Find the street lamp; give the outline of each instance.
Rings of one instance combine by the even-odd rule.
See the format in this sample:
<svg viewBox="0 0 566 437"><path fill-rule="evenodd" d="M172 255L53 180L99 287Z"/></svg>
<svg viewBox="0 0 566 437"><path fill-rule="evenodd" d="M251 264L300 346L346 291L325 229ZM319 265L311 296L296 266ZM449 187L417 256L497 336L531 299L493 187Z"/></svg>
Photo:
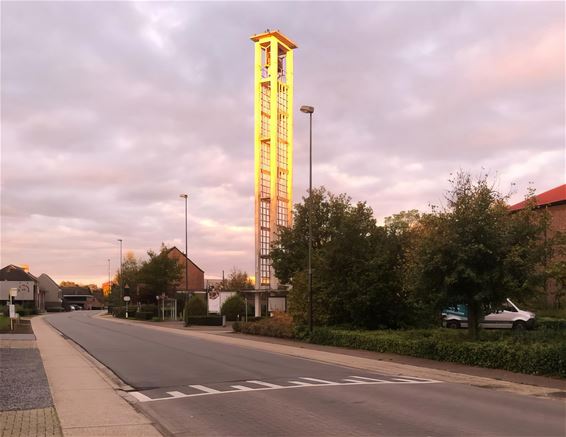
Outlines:
<svg viewBox="0 0 566 437"><path fill-rule="evenodd" d="M312 334L313 328L313 305L312 282L312 266L311 262L312 254L312 115L314 112L314 107L310 106L301 106L300 111L309 115L309 181L308 214L308 283L309 305L309 330Z"/></svg>
<svg viewBox="0 0 566 437"><path fill-rule="evenodd" d="M185 283L186 287L187 297L188 299L190 297L189 292L189 288L188 279L189 275L188 256L188 219L187 215L188 207L188 194L180 194L180 197L185 199L185 254L186 258L185 263Z"/></svg>
<svg viewBox="0 0 566 437"><path fill-rule="evenodd" d="M122 299L124 295L123 290L123 268L122 249L122 244L123 240L121 239L117 239L118 242L119 240L120 246L120 296Z"/></svg>

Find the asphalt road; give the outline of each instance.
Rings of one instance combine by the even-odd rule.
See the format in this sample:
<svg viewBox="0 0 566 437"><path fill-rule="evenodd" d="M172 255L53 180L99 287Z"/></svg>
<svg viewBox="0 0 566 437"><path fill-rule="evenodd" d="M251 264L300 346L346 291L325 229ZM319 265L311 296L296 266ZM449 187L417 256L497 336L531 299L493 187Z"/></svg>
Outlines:
<svg viewBox="0 0 566 437"><path fill-rule="evenodd" d="M384 375L233 345L222 344L175 333L158 331L144 326L119 324L92 317L92 313L82 312L48 315L50 323L79 344L137 391L131 394L139 401L138 408L158 422L163 431L171 435L236 435L249 436L278 435L309 436L341 435L428 436L480 435L499 436L566 436L565 404L559 401L541 399L439 381Z"/></svg>

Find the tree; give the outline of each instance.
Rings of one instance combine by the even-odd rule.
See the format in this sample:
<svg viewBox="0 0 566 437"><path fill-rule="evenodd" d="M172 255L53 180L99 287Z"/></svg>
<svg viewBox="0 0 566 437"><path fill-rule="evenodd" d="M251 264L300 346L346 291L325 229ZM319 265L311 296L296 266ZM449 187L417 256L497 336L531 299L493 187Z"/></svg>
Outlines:
<svg viewBox="0 0 566 437"><path fill-rule="evenodd" d="M333 195L321 187L312 191L313 271L313 311L316 324L348 324L368 328L401 326L404 322L403 318L407 312L401 291L400 246L398 240L403 233L390 228L377 227L372 210L363 201L353 205L347 194ZM298 323L306 323L308 298L307 291L308 219L308 198L303 198L303 202L295 205L294 224L292 228L280 228L278 243L271 250L272 263L277 277L284 283L290 283L292 287L288 297L289 311ZM401 224L399 219L395 224Z"/></svg>
<svg viewBox="0 0 566 437"><path fill-rule="evenodd" d="M247 272L239 270L234 266L228 278L227 288L231 290L248 290L254 288L253 284L251 280L248 276Z"/></svg>
<svg viewBox="0 0 566 437"><path fill-rule="evenodd" d="M139 282L139 278L140 270L142 263L135 255L132 251L128 251L125 256L122 265L122 270L123 282L121 282L120 273L120 268L116 273L114 281L120 288L120 283L124 288L127 285L130 291L130 295L135 295Z"/></svg>
<svg viewBox="0 0 566 437"><path fill-rule="evenodd" d="M434 207L432 212L423 216L419 223L419 237L411 257L412 272L409 276L416 291L424 302L439 310L448 305L464 303L468 306L468 322L470 335L477 339L479 322L490 306L498 305L507 297L524 297L542 284L541 268L544 257L544 241L542 237L546 224L545 216L536 213L529 207L511 215L507 207L506 197L497 192L489 183L487 176L473 180L469 174L460 172L452 183L452 187L447 196L447 206L441 209Z"/></svg>
<svg viewBox="0 0 566 437"><path fill-rule="evenodd" d="M550 252L547 257L551 260L547 264L547 281L553 284L552 294L553 298L553 303L555 308L560 308L562 299L566 296L566 232L557 232L550 242Z"/></svg>
<svg viewBox="0 0 566 437"><path fill-rule="evenodd" d="M149 259L142 262L137 276L140 286L140 301L146 303L155 303L155 297L163 293L171 295L173 286L178 283L182 275L182 267L173 259L168 256L169 249L163 243L159 253L152 250L147 251Z"/></svg>
<svg viewBox="0 0 566 437"><path fill-rule="evenodd" d="M61 281L59 285L61 287L80 287L80 285L73 281Z"/></svg>

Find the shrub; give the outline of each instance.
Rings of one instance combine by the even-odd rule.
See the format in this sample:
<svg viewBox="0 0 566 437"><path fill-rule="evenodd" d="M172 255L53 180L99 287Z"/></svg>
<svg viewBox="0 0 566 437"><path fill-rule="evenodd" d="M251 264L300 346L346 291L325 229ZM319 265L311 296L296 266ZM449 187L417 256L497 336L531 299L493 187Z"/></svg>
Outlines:
<svg viewBox="0 0 566 437"><path fill-rule="evenodd" d="M185 326L197 325L214 326L222 326L223 316L210 315L208 316L204 316L189 316L185 322Z"/></svg>
<svg viewBox="0 0 566 437"><path fill-rule="evenodd" d="M146 313L146 312L151 313L155 315L157 315L158 311L158 308L156 304L142 304L140 307L140 311Z"/></svg>
<svg viewBox="0 0 566 437"><path fill-rule="evenodd" d="M230 321L243 320L245 316L246 312L246 305L245 301L243 297L239 295L233 295L225 301L222 305L221 310L221 314L226 316L226 320ZM253 306L248 303L248 318L254 314Z"/></svg>
<svg viewBox="0 0 566 437"><path fill-rule="evenodd" d="M544 330L566 330L566 320L564 319L541 318L536 321L537 329Z"/></svg>
<svg viewBox="0 0 566 437"><path fill-rule="evenodd" d="M194 316L206 316L207 310L206 304L203 299L195 295L188 299L185 306L184 316L185 320L185 324L187 326L188 318Z"/></svg>
<svg viewBox="0 0 566 437"><path fill-rule="evenodd" d="M294 327L292 318L288 313L274 312L272 317L268 318L264 318L254 322L237 322L232 325L234 331L254 335L261 335L284 338L294 338Z"/></svg>
<svg viewBox="0 0 566 437"><path fill-rule="evenodd" d="M154 313L153 312L143 311L137 311L135 315L135 318L139 320L150 320L154 317Z"/></svg>
<svg viewBox="0 0 566 437"><path fill-rule="evenodd" d="M555 336L550 338L545 342L540 340L541 335L515 335L511 333L482 333L484 338L479 341L472 341L457 332L453 335L445 331L429 330L428 334L421 331L346 331L327 328L316 328L310 338L312 343L399 354L490 368L497 368L522 373L566 376L566 343L563 338Z"/></svg>
<svg viewBox="0 0 566 437"><path fill-rule="evenodd" d="M126 308L125 306L122 306L118 307L113 307L112 310L112 315L115 317L121 318L125 318L126 312ZM128 307L128 317L131 318L136 318L136 315L137 311L136 307Z"/></svg>

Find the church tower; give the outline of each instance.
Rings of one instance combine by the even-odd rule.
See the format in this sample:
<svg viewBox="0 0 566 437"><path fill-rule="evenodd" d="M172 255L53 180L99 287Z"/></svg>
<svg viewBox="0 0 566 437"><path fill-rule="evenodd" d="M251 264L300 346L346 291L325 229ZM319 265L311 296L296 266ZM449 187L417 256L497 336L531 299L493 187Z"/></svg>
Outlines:
<svg viewBox="0 0 566 437"><path fill-rule="evenodd" d="M255 259L256 287L255 308L256 316L260 315L260 292L277 289L279 285L274 275L269 255L271 243L277 239L277 227L282 226L291 226L292 214L292 167L293 145L293 51L297 46L293 41L278 31L268 31L264 33L252 36L255 48L254 73L254 110L255 184Z"/></svg>

